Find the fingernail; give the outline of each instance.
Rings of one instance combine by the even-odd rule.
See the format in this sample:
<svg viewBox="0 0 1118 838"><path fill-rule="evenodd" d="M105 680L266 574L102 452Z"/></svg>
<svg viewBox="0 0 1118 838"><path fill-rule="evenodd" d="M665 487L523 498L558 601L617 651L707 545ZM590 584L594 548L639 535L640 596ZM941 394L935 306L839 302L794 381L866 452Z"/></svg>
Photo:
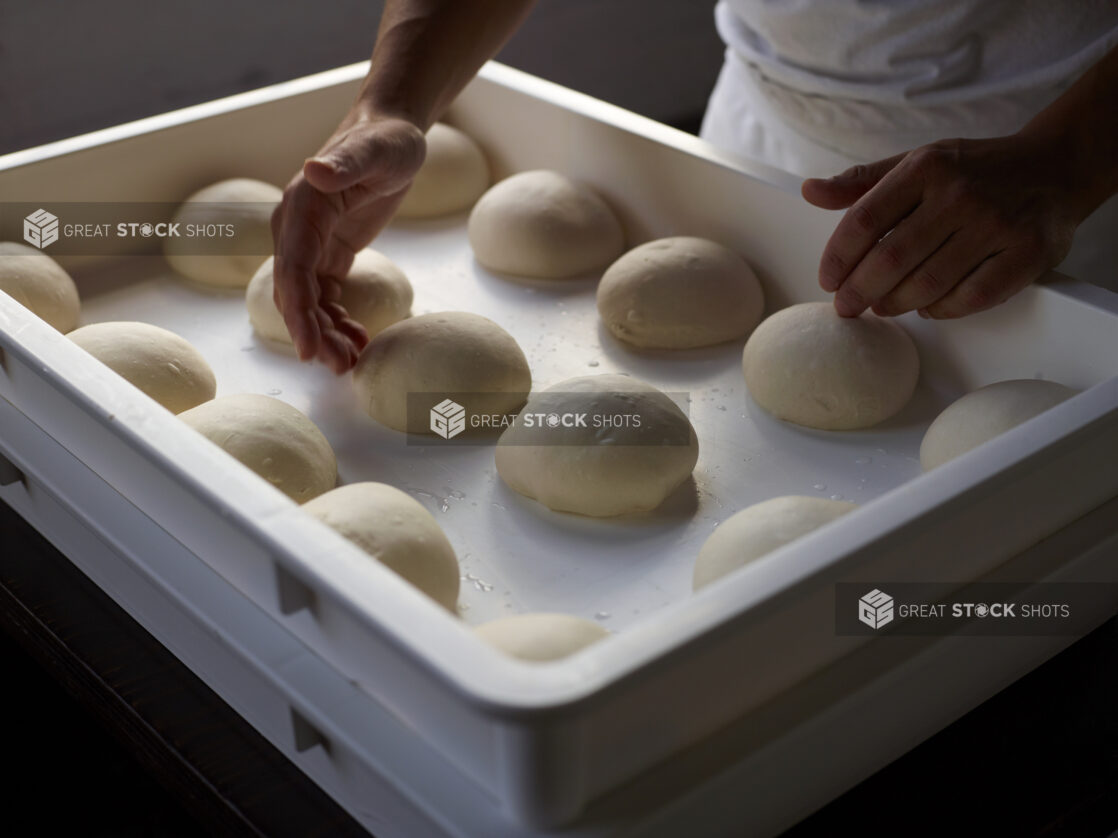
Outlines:
<svg viewBox="0 0 1118 838"><path fill-rule="evenodd" d="M922 308L917 310L918 315L922 318L926 319L930 319L930 315L928 313L926 309Z"/></svg>

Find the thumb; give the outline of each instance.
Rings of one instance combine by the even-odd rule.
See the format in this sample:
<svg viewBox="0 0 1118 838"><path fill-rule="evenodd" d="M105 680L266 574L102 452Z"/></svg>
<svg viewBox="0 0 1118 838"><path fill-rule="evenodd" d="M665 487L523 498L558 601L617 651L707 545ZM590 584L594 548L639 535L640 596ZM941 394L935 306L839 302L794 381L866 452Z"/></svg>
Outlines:
<svg viewBox="0 0 1118 838"><path fill-rule="evenodd" d="M810 203L821 208L834 210L848 208L866 193L906 156L902 154L868 164L859 164L831 178L809 178L804 181L801 188L802 197Z"/></svg>
<svg viewBox="0 0 1118 838"><path fill-rule="evenodd" d="M361 183L366 191L375 195L390 195L406 187L423 161L425 150L425 140L422 132L414 126L394 125L390 127L377 122L362 122L352 126L340 137L304 163L304 175L313 187L325 193L337 193Z"/></svg>

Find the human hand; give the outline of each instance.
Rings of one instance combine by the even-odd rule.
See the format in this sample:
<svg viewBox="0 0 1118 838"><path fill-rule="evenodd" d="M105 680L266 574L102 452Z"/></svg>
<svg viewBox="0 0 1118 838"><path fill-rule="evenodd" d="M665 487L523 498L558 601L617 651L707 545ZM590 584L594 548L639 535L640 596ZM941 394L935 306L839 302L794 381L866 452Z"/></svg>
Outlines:
<svg viewBox="0 0 1118 838"><path fill-rule="evenodd" d="M288 184L271 220L274 249L275 299L301 360L319 359L339 374L351 369L369 338L363 326L351 319L339 302L342 285L357 252L366 247L389 221L423 161L426 147L423 131L408 119L373 114L357 105L322 148Z"/></svg>
<svg viewBox="0 0 1118 838"><path fill-rule="evenodd" d="M911 310L932 318L956 318L999 305L1060 262L1068 252L1075 229L1093 208L1073 187L1080 179L1069 171L1072 164L1054 145L1021 134L990 139L942 141L881 161L853 168L831 179L807 179L801 188L804 199L825 209L847 209L823 251L818 277L822 289L835 293L834 307L841 316L853 317L870 308L879 315L898 315Z"/></svg>

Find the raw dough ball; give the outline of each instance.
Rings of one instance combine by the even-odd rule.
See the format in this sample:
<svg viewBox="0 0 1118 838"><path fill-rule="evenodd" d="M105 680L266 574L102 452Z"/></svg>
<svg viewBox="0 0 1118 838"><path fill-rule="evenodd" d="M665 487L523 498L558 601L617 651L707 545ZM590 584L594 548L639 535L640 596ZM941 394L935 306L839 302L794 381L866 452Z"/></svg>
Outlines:
<svg viewBox="0 0 1118 838"><path fill-rule="evenodd" d="M479 199L469 217L468 234L475 256L482 265L494 271L531 278L567 278L601 269L619 256L625 247L621 224L609 206L590 188L554 171L536 170L513 175L496 184Z"/></svg>
<svg viewBox="0 0 1118 838"><path fill-rule="evenodd" d="M957 457L1071 397L1079 391L1054 382L1028 379L1002 381L981 388L959 398L940 413L928 428L921 443L920 459L923 470L929 470Z"/></svg>
<svg viewBox="0 0 1118 838"><path fill-rule="evenodd" d="M383 329L364 349L354 369L354 381L360 401L373 419L395 430L432 435L430 410L449 397L465 408L468 414L513 414L524 404L531 387L531 376L527 361L515 339L493 321L467 312L440 312L410 318ZM413 394L409 418L409 394Z"/></svg>
<svg viewBox="0 0 1118 838"><path fill-rule="evenodd" d="M202 355L187 341L173 332L143 322L104 322L85 326L67 334L72 341L173 413L180 413L215 397L216 381L213 371Z"/></svg>
<svg viewBox="0 0 1118 838"><path fill-rule="evenodd" d="M609 632L597 623L575 616L555 613L533 613L500 618L478 626L474 631L484 640L509 655L524 660L536 662L551 661L566 657L608 636Z"/></svg>
<svg viewBox="0 0 1118 838"><path fill-rule="evenodd" d="M912 397L920 370L916 348L907 333L893 321L867 312L856 318L841 318L828 302L798 303L777 312L762 322L747 341L742 358L746 384L755 402L778 418L809 427L827 430L868 429L900 411Z"/></svg>
<svg viewBox="0 0 1118 838"><path fill-rule="evenodd" d="M473 139L456 128L437 122L431 127L426 136L427 147L425 160L397 211L397 216L404 218L427 218L461 211L470 207L488 188L490 181L489 167L483 152Z"/></svg>
<svg viewBox="0 0 1118 838"><path fill-rule="evenodd" d="M273 185L246 178L238 178L215 183L189 196L172 219L182 225L231 224L236 228L230 247L237 252L215 253L222 240L200 239L184 236L166 238L163 243L165 257L173 269L187 278L207 285L223 287L245 287L261 263L272 251L270 219L273 210L282 198L282 191ZM206 247L212 248L210 253L197 252Z"/></svg>
<svg viewBox="0 0 1118 838"><path fill-rule="evenodd" d="M719 578L855 509L857 505L847 502L804 496L784 496L770 499L750 506L727 519L711 534L703 545L696 560L693 577L693 589L698 590Z"/></svg>
<svg viewBox="0 0 1118 838"><path fill-rule="evenodd" d="M688 418L668 396L646 383L623 375L600 375L569 379L533 395L519 416L500 437L495 455L497 471L508 487L557 511L604 517L649 511L657 507L690 476L698 458L698 442ZM615 417L639 416L639 428L630 420ZM584 414L585 421L562 418Z"/></svg>
<svg viewBox="0 0 1118 838"><path fill-rule="evenodd" d="M712 345L747 335L760 321L764 303L761 286L753 270L738 254L715 242L696 237L680 236L651 241L629 251L610 266L603 276L597 290L597 305L601 318L616 338L639 347L686 348Z"/></svg>
<svg viewBox="0 0 1118 838"><path fill-rule="evenodd" d="M297 502L302 503L334 487L337 475L336 459L330 444L310 419L293 407L276 399L256 394L238 394L218 398L180 414L182 420Z"/></svg>
<svg viewBox="0 0 1118 838"><path fill-rule="evenodd" d="M69 274L50 257L29 246L13 242L0 242L0 289L63 334L77 327L80 308L79 294Z"/></svg>
<svg viewBox="0 0 1118 838"><path fill-rule="evenodd" d="M352 318L363 325L371 338L388 326L406 317L410 309L413 297L412 287L402 270L382 253L366 249L358 253L342 287L340 302ZM252 278L246 292L246 304L250 319L255 329L262 337L288 343L292 340L282 317L274 302L273 257L269 257L260 267Z"/></svg>
<svg viewBox="0 0 1118 838"><path fill-rule="evenodd" d="M303 507L307 512L330 526L449 610L456 611L460 573L454 550L432 515L417 501L400 490L382 483L364 482L336 488L307 502Z"/></svg>

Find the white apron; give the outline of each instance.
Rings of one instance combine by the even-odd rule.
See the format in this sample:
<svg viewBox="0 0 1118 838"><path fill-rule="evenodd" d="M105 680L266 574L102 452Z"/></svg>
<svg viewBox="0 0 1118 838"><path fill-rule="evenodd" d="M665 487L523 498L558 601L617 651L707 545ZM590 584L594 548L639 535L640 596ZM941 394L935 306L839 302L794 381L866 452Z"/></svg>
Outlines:
<svg viewBox="0 0 1118 838"><path fill-rule="evenodd" d="M803 177L833 175L853 165L877 160L942 138L998 136L1013 133L1070 86L1076 78L1118 44L1118 2L1111 0L742 0L721 0L714 11L718 30L727 45L725 62L707 109L700 135L717 146ZM1059 270L1118 291L1118 198L1111 198L1079 228L1072 251Z"/></svg>

